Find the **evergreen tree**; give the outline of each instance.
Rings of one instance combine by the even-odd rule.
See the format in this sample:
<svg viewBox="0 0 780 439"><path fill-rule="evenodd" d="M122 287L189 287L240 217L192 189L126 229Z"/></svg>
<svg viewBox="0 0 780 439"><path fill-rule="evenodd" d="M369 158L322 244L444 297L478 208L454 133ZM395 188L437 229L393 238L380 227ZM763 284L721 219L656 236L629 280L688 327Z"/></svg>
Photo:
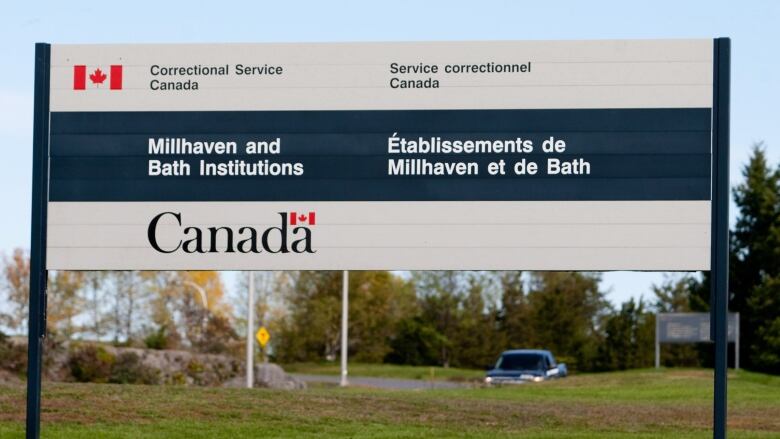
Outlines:
<svg viewBox="0 0 780 439"><path fill-rule="evenodd" d="M777 342L777 330L778 303L780 299L780 288L775 279L780 278L780 168L770 169L763 146L759 144L754 147L750 160L743 170L744 181L734 189L734 196L738 211L738 216L731 240L732 246L730 290L732 295L730 309L742 313L741 323L742 353L745 367L767 371L777 371L780 366L780 354Z"/></svg>
<svg viewBox="0 0 780 439"><path fill-rule="evenodd" d="M502 350L504 344L501 339L501 334L498 327L498 311L496 305L485 303L486 291L495 280L494 276L479 272L472 272L469 277L467 293L462 299L457 324L456 337L453 344L453 366L462 367L482 368L489 364L494 362L497 356Z"/></svg>
<svg viewBox="0 0 780 439"><path fill-rule="evenodd" d="M523 286L522 272L518 271L508 271L499 273L499 278L502 292L501 299L501 307L499 317L500 327L501 333L504 338L504 344L506 349L520 348L533 345L532 333L529 320L530 318L528 302Z"/></svg>
<svg viewBox="0 0 780 439"><path fill-rule="evenodd" d="M750 312L750 321L755 322L754 337L749 339L749 347L751 366L757 370L780 375L780 277L768 277L763 278L761 284L757 286L747 303L747 308Z"/></svg>
<svg viewBox="0 0 780 439"><path fill-rule="evenodd" d="M425 321L431 322L437 333L443 337L442 343L439 343L440 350L438 364L448 368L452 362L452 348L458 342L459 308L468 284L467 272L457 271L422 271L413 273L413 279L419 300L420 314Z"/></svg>
<svg viewBox="0 0 780 439"><path fill-rule="evenodd" d="M438 365L442 345L447 342L446 338L436 330L434 326L418 315L412 315L401 320L397 326L396 330L389 340L390 351L383 361L390 363L408 365Z"/></svg>
<svg viewBox="0 0 780 439"><path fill-rule="evenodd" d="M605 329L605 340L599 349L599 368L606 370L623 370L631 368L649 367L653 363L654 349L654 330L655 320L654 315L646 310L646 304L641 298L638 302L632 299L622 304L620 310L606 318Z"/></svg>
<svg viewBox="0 0 780 439"><path fill-rule="evenodd" d="M741 359L744 368L767 371L776 370L778 363L769 360L780 356L773 341L773 318L768 318L769 311L780 295L772 279L780 277L780 167L772 168L768 162L763 144L754 145L749 162L742 170L744 180L733 191L737 217L735 228L730 232L729 311L740 313ZM699 311L709 310L710 288L710 272L704 272L701 281L691 281L691 309Z"/></svg>
<svg viewBox="0 0 780 439"><path fill-rule="evenodd" d="M690 298L691 294L690 288L691 282L691 276L685 275L678 277L668 276L668 274L660 285L652 284L651 289L656 298L655 305L657 312L673 313L674 312L691 312Z"/></svg>

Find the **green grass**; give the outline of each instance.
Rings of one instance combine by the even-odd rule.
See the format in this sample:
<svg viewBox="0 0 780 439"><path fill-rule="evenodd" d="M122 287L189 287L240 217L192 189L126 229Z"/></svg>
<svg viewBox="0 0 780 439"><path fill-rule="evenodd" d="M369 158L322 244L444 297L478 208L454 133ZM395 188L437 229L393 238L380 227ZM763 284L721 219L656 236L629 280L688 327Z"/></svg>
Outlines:
<svg viewBox="0 0 780 439"><path fill-rule="evenodd" d="M270 438L515 438L705 438L710 438L712 383L712 372L700 370L641 370L627 372L580 375L552 382L495 388L466 388L453 390L397 391L328 387L289 392L258 389L189 388L183 387L45 383L43 397L43 438L231 438L257 437ZM730 377L730 438L780 438L780 378L741 372ZM24 388L20 386L0 386L0 439L23 437Z"/></svg>
<svg viewBox="0 0 780 439"><path fill-rule="evenodd" d="M348 368L349 376L374 377L408 379L466 381L481 380L485 375L485 371L481 370L422 366L406 366L385 364L349 363ZM340 363L296 363L283 365L285 371L292 373L327 375L340 375Z"/></svg>

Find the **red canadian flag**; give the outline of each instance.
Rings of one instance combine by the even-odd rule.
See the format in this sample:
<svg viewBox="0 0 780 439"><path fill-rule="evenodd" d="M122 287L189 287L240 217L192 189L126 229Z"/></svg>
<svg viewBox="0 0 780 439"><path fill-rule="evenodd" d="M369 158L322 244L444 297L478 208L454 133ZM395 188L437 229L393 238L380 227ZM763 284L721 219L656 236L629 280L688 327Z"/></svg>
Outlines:
<svg viewBox="0 0 780 439"><path fill-rule="evenodd" d="M73 78L73 90L86 90L87 85L88 78L92 86L99 88L108 79L109 85L109 89L114 90L122 90L122 76L123 70L122 65L111 65L107 74L100 67L92 68L88 74L87 65L74 65Z"/></svg>
<svg viewBox="0 0 780 439"><path fill-rule="evenodd" d="M308 223L308 225L312 226L316 224L316 216L315 212L308 212L308 215L303 213L297 213L293 211L289 215L290 225L304 224Z"/></svg>

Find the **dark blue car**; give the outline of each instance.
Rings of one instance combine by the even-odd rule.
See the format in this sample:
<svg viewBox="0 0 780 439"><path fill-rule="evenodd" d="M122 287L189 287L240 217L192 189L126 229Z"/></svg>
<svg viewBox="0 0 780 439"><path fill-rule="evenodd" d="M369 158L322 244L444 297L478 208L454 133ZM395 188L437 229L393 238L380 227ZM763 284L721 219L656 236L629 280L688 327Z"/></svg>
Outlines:
<svg viewBox="0 0 780 439"><path fill-rule="evenodd" d="M533 350L522 349L504 351L493 368L487 372L485 383L490 385L499 384L514 384L526 382L541 382L549 379L565 377L568 373L565 363L557 363L551 352L546 350Z"/></svg>

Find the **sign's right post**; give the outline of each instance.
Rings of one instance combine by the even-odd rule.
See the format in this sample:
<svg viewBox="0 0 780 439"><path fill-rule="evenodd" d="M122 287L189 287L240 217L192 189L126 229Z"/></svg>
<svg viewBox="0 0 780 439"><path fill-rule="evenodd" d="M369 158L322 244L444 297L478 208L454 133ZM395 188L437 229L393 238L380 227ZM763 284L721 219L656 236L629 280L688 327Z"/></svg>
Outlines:
<svg viewBox="0 0 780 439"><path fill-rule="evenodd" d="M710 307L712 315L711 336L715 344L714 402L713 413L713 438L718 439L726 439L727 399L727 356L728 262L728 217L729 195L729 119L730 97L730 38L716 38L714 42L713 95L712 189L711 258L711 293Z"/></svg>

